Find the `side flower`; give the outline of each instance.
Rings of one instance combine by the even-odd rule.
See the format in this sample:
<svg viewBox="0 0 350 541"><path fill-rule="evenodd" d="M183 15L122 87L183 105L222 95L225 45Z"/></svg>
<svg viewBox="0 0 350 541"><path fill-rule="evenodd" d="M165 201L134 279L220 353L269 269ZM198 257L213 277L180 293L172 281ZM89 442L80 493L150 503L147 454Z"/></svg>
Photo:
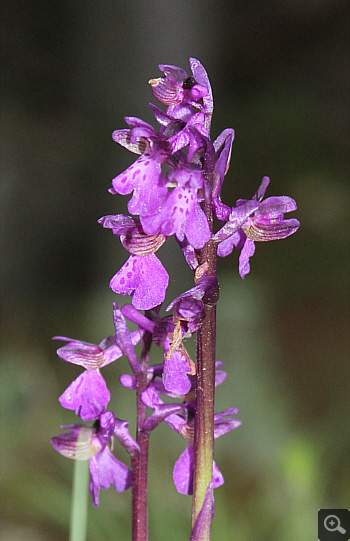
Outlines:
<svg viewBox="0 0 350 541"><path fill-rule="evenodd" d="M88 428L81 425L67 425L60 427L70 431L67 433L61 434L51 439L54 449L64 456L76 460L89 460L90 481L89 486L89 491L92 496L92 503L96 508L99 504L99 488L106 489L112 484L117 492L122 492L128 489L132 483L132 478L131 471L121 462L115 458L110 449L111 440L115 429L116 421L112 412L106 412L101 415L92 428Z"/></svg>
<svg viewBox="0 0 350 541"><path fill-rule="evenodd" d="M291 198L287 196L278 196L270 197L262 201L264 195L269 182L269 177L264 177L258 190L252 200L245 200L241 199L237 201L237 206L230 210L227 223L214 235L214 241L218 243L218 247L217 254L222 257L229 255L232 251L234 246L241 250L239 261L239 273L243 280L250 271L249 258L255 253L255 242L263 242L285 238L296 232L300 224L298 220L294 218L290 219L285 219L284 214L294 211L297 207L295 201ZM219 220L222 215L220 213Z"/></svg>
<svg viewBox="0 0 350 541"><path fill-rule="evenodd" d="M100 369L123 356L122 346L116 340L116 336L111 336L105 339L98 345L93 344L64 337L56 336L55 340L67 341L68 343L57 350L58 357L66 361L84 367L85 371L74 380L59 398L60 403L65 409L73 410L85 422L97 419L106 411L110 398L110 394L105 381L100 372ZM131 332L131 341L134 346L141 340L143 333L142 329ZM114 323L117 324L116 311L114 313Z"/></svg>
<svg viewBox="0 0 350 541"><path fill-rule="evenodd" d="M155 411L146 421L144 428L150 430L159 424L159 418L165 422L185 439L188 445L175 463L173 473L173 478L175 486L179 493L187 495L191 495L193 491L194 453L193 442L194 444L194 421L196 412L195 393L195 387L185 396L182 404L164 404L163 400L160 398L160 394L176 397L176 395L167 391L161 382L154 380L143 394L142 399L145 404ZM238 408L229 408L221 412L214 415L214 438L217 438L240 426L242 422L232 417L238 413ZM224 479L219 469L213 460L213 487L216 488L220 486L224 483ZM219 370L216 371L215 386L223 382L226 376L225 372ZM177 406L182 408L177 411L172 410ZM217 362L216 366L222 366L222 363Z"/></svg>

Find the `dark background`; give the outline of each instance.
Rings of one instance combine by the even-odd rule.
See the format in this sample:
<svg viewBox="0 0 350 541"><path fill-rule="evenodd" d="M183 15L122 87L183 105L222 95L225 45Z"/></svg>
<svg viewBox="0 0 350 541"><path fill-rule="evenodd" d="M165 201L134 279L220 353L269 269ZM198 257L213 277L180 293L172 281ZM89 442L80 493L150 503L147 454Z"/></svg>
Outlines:
<svg viewBox="0 0 350 541"><path fill-rule="evenodd" d="M100 216L125 211L128 198L108 195L111 180L135 159L111 140L112 130L125 127L123 116L138 116L155 125L147 103L153 100L147 80L159 76L158 63L176 64L189 72L188 57L197 57L208 70L214 93L213 139L226 127L234 127L236 134L229 173L224 184L223 201L233 206L237 198L251 198L265 174L272 178L267 195L291 195L298 203L299 232L284 241L259 244L251 261L251 272L243 282L238 275L236 253L218 262L221 297L218 310L218 359L224 362L229 377L217 392L218 410L237 405L244 425L216 442L216 460L225 477L225 485L216 491L216 514L213 526L213 539L288 541L316 539L318 509L349 507L349 404L347 386L349 379L349 219L349 129L348 91L349 87L349 14L347 2L331 0L207 1L42 1L2 1L1 6L2 107L1 138L1 413L2 540L66 540L68 533L72 462L54 453L49 442L61 424L77 422L74 413L63 410L56 399L81 370L58 359L51 337L58 334L97 343L113 331L112 302L117 298L108 288L108 281L128 257L117 239L95 222ZM191 499L177 494L172 482L172 467L185 443L164 425L152 436L150 458L149 523L151 540L188 540ZM100 509L89 508L89 539L130 539L130 493L120 494L102 490ZM169 301L192 284L191 274L171 240L159 253L170 275ZM133 418L133 396L118 386L119 375L128 370L125 359L105 369L104 375L112 392L111 407L119 418Z"/></svg>

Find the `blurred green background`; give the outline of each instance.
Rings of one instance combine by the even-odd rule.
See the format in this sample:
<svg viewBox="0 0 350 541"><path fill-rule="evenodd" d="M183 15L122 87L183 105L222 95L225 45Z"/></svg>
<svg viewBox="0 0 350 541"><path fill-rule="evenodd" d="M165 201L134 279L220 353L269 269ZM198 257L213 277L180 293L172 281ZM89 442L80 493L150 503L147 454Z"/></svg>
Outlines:
<svg viewBox="0 0 350 541"><path fill-rule="evenodd" d="M6 0L1 3L2 112L1 173L1 450L1 541L52 541L68 539L73 463L54 452L48 440L59 432L60 424L77 422L74 413L63 410L56 399L81 370L58 359L51 337L58 334L97 343L113 331L112 303L117 297L108 290L108 281L128 257L117 239L95 222L100 216L125 211L127 199L107 194L111 179L129 165L134 158L110 139L112 130L125 127L123 116L138 116L154 124L148 102L153 101L147 79L159 76L158 63L176 64L189 71L188 56L198 57L205 66L212 82L215 104L212 137L228 126L236 131L230 170L224 186L223 200L232 206L237 198L251 198L264 175L272 178L267 195L290 195L298 201L299 232L282 242L259 244L251 263L251 274L242 282L237 271L237 253L219 261L218 274L222 294L218 309L218 359L224 362L228 377L217 393L217 410L237 405L242 426L216 442L216 460L225 478L225 485L217 490L213 540L307 541L317 538L317 509L349 507L349 233L349 148L348 125L349 56L348 45L349 9L346 1L327 0L261 1L244 0L190 1L77 1ZM166 426L160 426L151 438L149 484L149 541L183 541L190 536L190 498L177 494L172 482L172 468L185 443ZM130 492L117 494L112 490L102 491L98 510L89 503L89 540L130 540ZM119 386L119 375L128 369L125 359L106 367L104 374L112 394L111 407L119 418L130 419L133 431L134 395ZM158 252L170 275L169 301L192 284L192 276L171 240ZM117 457L125 457L116 446Z"/></svg>

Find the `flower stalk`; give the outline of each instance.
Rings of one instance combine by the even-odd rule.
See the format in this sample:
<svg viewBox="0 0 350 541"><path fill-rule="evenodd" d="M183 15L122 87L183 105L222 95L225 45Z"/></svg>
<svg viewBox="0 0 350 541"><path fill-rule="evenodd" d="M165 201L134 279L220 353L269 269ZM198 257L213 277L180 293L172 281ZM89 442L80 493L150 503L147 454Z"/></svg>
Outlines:
<svg viewBox="0 0 350 541"><path fill-rule="evenodd" d="M250 272L250 260L255 250L255 243L285 238L299 229L298 219L284 219L284 214L296 210L296 202L288 196L269 197L263 200L270 179L266 176L251 200L238 199L233 209L221 202L221 190L230 162L234 130L228 127L213 141L209 138L213 108L213 96L208 75L199 60L190 57L191 76L176 66L158 65L164 76L150 80L153 97L167 107L165 111L150 103L159 130L137 117L124 117L129 127L113 131L113 140L138 156L134 163L112 180L111 194L132 195L127 205L131 216L111 215L100 218L99 223L112 231L130 255L110 281L110 287L117 295L130 295L132 303L119 308L116 301L113 306L114 335L105 337L99 345L59 336L54 339L67 343L56 351L61 360L81 366L83 370L58 399L63 407L73 411L85 422L93 422L92 426L76 424L60 427L69 431L52 438L51 443L60 454L73 460L88 461L90 477L89 489L94 507L99 506L99 491L113 485L118 493L132 487L132 541L148 541L147 498L148 449L151 433L163 422L183 439L185 448L176 461L173 470L174 485L180 494L192 495L192 529L190 541L210 541L214 507L214 490L224 484L224 478L214 460L214 440L240 426L237 408L231 407L215 414L215 387L223 383L227 374L221 369L223 363L215 359L216 333L216 304L220 295L216 272L216 258L228 256L235 248L240 250L239 273L242 279ZM129 372L120 377L120 384L136 393L136 440L128 432L128 422L117 418L108 408L110 393L100 370L123 357L129 362ZM169 275L156 253L170 236L175 236L186 262L194 273L195 285L175 298L165 309L165 315L160 315L169 282ZM131 469L117 459L114 439L130 454ZM150 365L151 343L163 349L163 363ZM197 339L195 363L185 348L185 341L195 335ZM142 352L139 360L134 348L142 340ZM214 214L221 225L219 231L213 232ZM130 333L127 320L135 324L138 328ZM154 411L147 417L147 407Z"/></svg>
<svg viewBox="0 0 350 541"><path fill-rule="evenodd" d="M132 541L148 541L147 507L147 491L148 457L149 434L142 430L142 426L146 420L146 406L142 400L142 394L147 388L147 372L149 361L149 357L152 340L152 334L146 331L143 337L143 344L141 356L141 367L142 371L136 375L136 396L137 418L137 426L136 441L139 447L139 452L134 453L131 457L132 481Z"/></svg>
<svg viewBox="0 0 350 541"><path fill-rule="evenodd" d="M197 333L196 361L197 371L197 388L196 392L197 410L195 421L195 430L194 453L195 458L194 467L192 514L192 528L194 528L197 519L203 505L208 485L212 480L212 472L214 449L214 418L215 396L215 356L216 334L216 305L205 304L205 316L201 327ZM211 239L203 248L200 253L200 264L208 264L208 275L216 277L216 247ZM213 220L211 201L206 203L204 209L211 232ZM207 525L203 541L210 540L211 524L211 519Z"/></svg>

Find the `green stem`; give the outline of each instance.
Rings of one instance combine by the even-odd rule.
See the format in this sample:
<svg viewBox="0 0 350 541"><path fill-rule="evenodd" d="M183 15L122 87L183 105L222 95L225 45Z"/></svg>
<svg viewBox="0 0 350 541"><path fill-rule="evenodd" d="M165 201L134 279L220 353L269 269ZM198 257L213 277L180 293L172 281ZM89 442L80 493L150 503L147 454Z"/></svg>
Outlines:
<svg viewBox="0 0 350 541"><path fill-rule="evenodd" d="M70 530L69 541L85 541L86 537L87 524L88 502L89 470L89 464L88 460L80 461L75 459L74 464L73 487L72 496Z"/></svg>
<svg viewBox="0 0 350 541"><path fill-rule="evenodd" d="M205 317L202 325L197 334L197 408L195 423L195 434L194 451L195 455L192 515L192 527L193 527L203 504L207 487L212 480L212 471L214 444L214 409L215 387L215 353L216 331L216 306L205 305ZM200 264L208 262L208 276L216 276L216 247L211 240L203 248L200 253ZM212 213L211 202L206 202L204 210L212 231ZM211 533L211 521L208 521L206 530L200 541L210 541Z"/></svg>

